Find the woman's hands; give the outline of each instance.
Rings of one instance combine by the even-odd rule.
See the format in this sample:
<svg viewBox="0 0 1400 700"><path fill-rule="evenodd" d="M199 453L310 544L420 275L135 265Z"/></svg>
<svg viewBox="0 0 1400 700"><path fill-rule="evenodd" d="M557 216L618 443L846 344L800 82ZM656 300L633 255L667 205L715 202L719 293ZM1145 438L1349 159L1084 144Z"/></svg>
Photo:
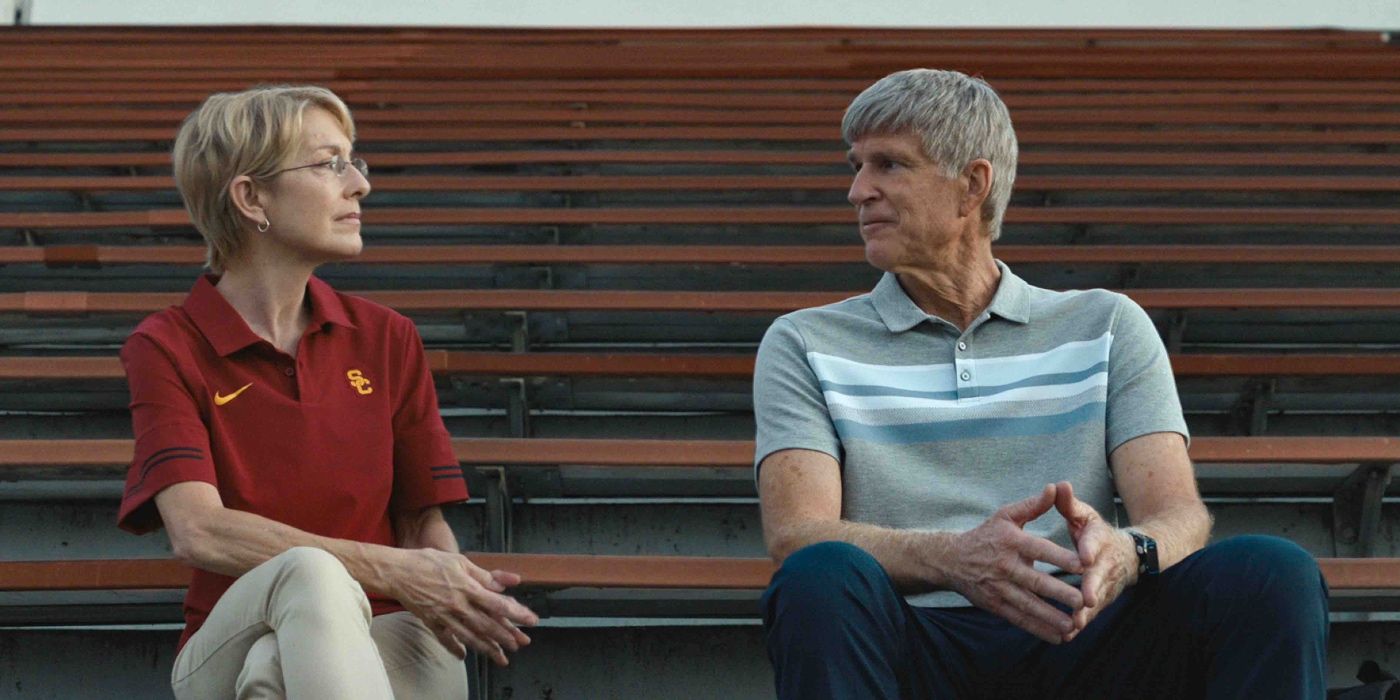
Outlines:
<svg viewBox="0 0 1400 700"><path fill-rule="evenodd" d="M537 624L538 616L513 598L504 594L505 589L519 584L521 580L517 574L499 570L487 571L475 565L463 555L434 549L404 549L394 563L394 570L384 572L391 585L388 593L424 622L444 646L459 657L464 657L467 647L488 657L499 666L508 666L507 651L514 652L531 642L519 627Z"/></svg>

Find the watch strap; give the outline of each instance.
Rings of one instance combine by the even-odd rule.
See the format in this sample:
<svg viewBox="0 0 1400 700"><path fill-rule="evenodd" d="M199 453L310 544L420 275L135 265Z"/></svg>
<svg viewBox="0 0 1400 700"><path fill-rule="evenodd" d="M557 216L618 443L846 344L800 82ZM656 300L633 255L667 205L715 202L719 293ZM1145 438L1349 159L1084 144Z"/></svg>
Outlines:
<svg viewBox="0 0 1400 700"><path fill-rule="evenodd" d="M1149 575L1157 575L1160 571L1157 544L1154 539L1137 530L1129 529L1127 531L1131 537L1138 557L1138 576Z"/></svg>

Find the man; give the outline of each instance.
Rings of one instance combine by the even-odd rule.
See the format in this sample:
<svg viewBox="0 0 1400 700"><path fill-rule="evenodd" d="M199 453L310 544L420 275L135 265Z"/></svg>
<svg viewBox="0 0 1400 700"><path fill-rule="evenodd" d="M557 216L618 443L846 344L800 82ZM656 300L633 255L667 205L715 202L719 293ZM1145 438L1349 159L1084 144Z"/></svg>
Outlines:
<svg viewBox="0 0 1400 700"><path fill-rule="evenodd" d="M885 77L853 100L842 123L854 174L850 192L869 263L886 273L870 294L784 316L770 328L759 351L755 381L758 481L767 546L781 566L763 600L769 652L781 698L1316 698L1324 695L1327 604L1325 587L1312 556L1285 540L1242 536L1205 547L1212 522L1197 492L1186 448L1187 433L1166 353L1147 315L1126 297L1104 291L1054 292L1029 286L992 255L1014 179L1017 146L1008 111L989 85L956 72L912 69ZM1132 526L1114 524L1115 487Z"/></svg>

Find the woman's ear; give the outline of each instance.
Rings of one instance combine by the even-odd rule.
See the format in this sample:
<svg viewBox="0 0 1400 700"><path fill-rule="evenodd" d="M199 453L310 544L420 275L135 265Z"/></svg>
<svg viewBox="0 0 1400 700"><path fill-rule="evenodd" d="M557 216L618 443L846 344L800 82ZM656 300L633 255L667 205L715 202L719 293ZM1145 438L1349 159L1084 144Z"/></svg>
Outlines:
<svg viewBox="0 0 1400 700"><path fill-rule="evenodd" d="M260 190L256 182L249 175L240 175L232 180L229 186L229 197L234 207L239 213L241 217L251 222L254 227L260 226L267 218L261 200Z"/></svg>

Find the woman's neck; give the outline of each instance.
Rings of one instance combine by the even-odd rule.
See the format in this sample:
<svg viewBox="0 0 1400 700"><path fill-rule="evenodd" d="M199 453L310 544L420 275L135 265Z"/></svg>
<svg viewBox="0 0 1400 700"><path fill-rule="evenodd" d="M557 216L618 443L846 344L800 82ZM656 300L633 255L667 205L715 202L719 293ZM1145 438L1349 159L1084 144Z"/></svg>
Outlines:
<svg viewBox="0 0 1400 700"><path fill-rule="evenodd" d="M239 314L253 332L283 352L295 356L299 342L310 321L311 312L306 301L306 289L311 273L311 269L299 270L280 269L275 266L241 264L225 270L215 288Z"/></svg>

